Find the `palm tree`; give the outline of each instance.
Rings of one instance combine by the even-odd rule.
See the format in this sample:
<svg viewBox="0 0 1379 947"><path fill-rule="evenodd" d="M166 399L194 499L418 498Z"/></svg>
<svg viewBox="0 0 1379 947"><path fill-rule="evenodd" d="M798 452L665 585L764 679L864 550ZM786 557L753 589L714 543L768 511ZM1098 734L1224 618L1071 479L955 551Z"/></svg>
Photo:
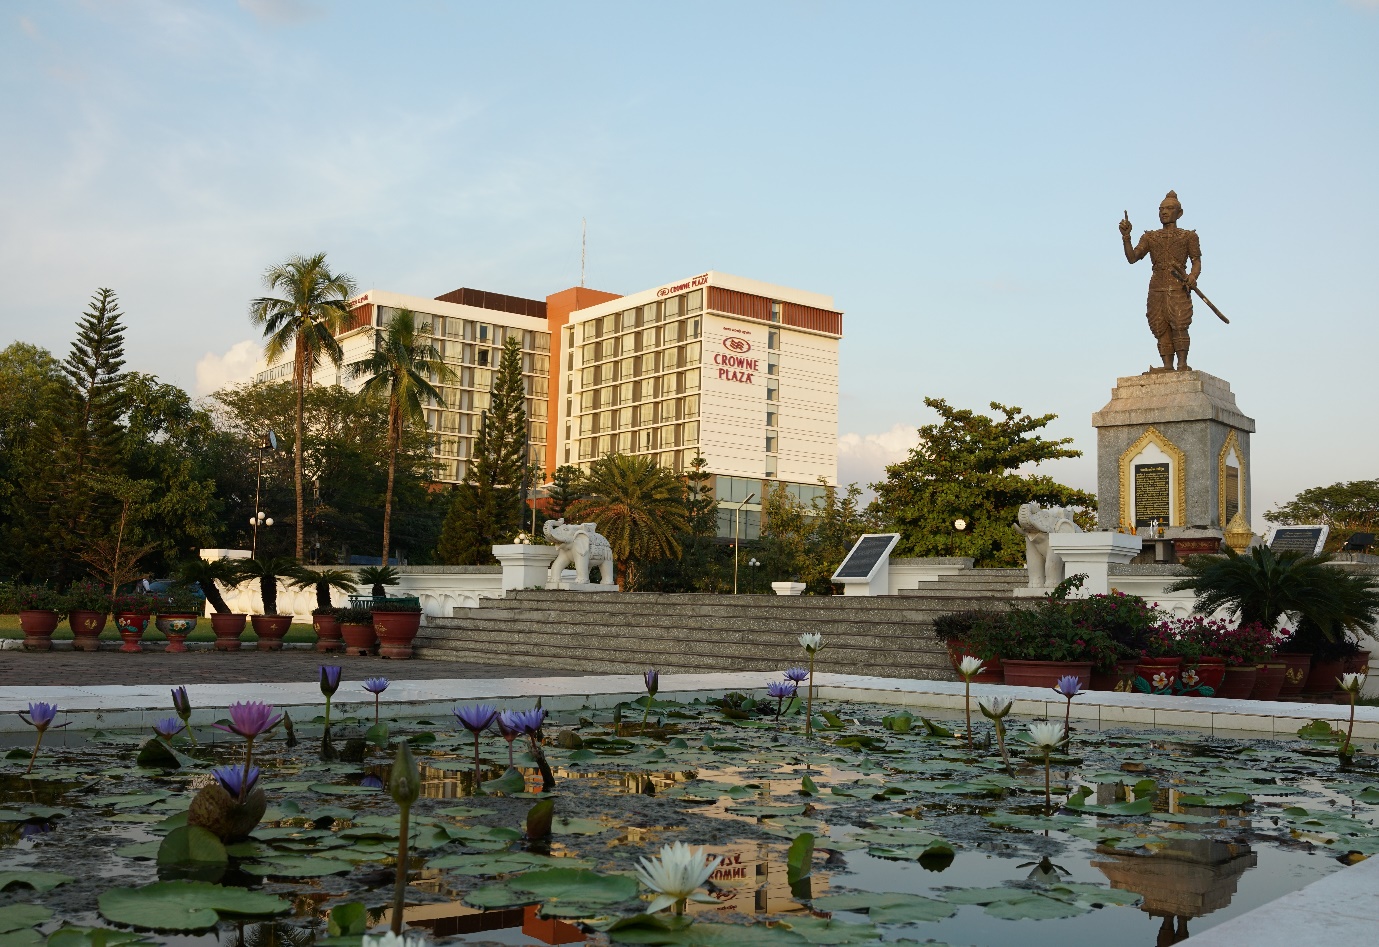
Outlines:
<svg viewBox="0 0 1379 947"><path fill-rule="evenodd" d="M627 569L635 562L680 555L679 535L688 531L683 482L671 472L647 457L618 454L609 454L592 463L588 473L581 483L581 490L587 495L569 505L569 517L575 521L585 520L597 523L599 532L609 540L615 559Z"/></svg>
<svg viewBox="0 0 1379 947"><path fill-rule="evenodd" d="M348 275L332 273L326 265L324 252L311 257L296 256L266 271L262 280L268 289L280 292L283 296L256 298L250 304L250 318L255 325L262 326L266 338L265 357L269 364L291 349L294 353L293 380L296 396L295 416L294 477L296 508L295 557L300 560L304 553L303 443L305 389L311 384L313 371L324 354L338 367L344 356L336 336L343 328L348 311L348 301L355 293L355 284Z"/></svg>
<svg viewBox="0 0 1379 947"><path fill-rule="evenodd" d="M354 572L345 569L335 568L310 568L302 565L291 578L290 583L294 588L300 589L313 588L316 596L316 611L323 612L331 608L331 591L337 590L349 595L357 594L358 588Z"/></svg>
<svg viewBox="0 0 1379 947"><path fill-rule="evenodd" d="M180 582L198 585L216 612L220 614L228 614L230 610L217 584L231 588L243 582L243 560L222 559L208 560L199 558L184 560L175 570L176 577Z"/></svg>
<svg viewBox="0 0 1379 947"><path fill-rule="evenodd" d="M445 363L434 345L424 339L431 331L430 323L417 324L416 314L407 309L397 309L382 332L375 335L375 352L368 358L349 365L350 378L366 378L361 394L365 397L386 394L388 401L388 467L381 562L386 565L389 560L391 518L397 454L405 422L409 420L425 423L424 399L443 405L443 398L428 376L434 376L438 381L453 382L457 376Z"/></svg>
<svg viewBox="0 0 1379 947"><path fill-rule="evenodd" d="M1368 576L1330 565L1330 555L1312 556L1296 550L1276 551L1259 545L1243 556L1228 549L1226 557L1194 556L1185 561L1189 576L1169 586L1169 591L1194 591L1197 597L1193 608L1204 615L1225 607L1243 623L1259 622L1272 629L1286 616L1299 625L1312 627L1330 641L1335 641L1344 630L1366 635L1379 617L1379 589Z"/></svg>
<svg viewBox="0 0 1379 947"><path fill-rule="evenodd" d="M275 616L279 614L277 610L277 588L279 578L294 580L301 575L301 565L297 559L290 557L275 557L266 559L253 559L239 560L241 581L257 580L259 587L264 616Z"/></svg>

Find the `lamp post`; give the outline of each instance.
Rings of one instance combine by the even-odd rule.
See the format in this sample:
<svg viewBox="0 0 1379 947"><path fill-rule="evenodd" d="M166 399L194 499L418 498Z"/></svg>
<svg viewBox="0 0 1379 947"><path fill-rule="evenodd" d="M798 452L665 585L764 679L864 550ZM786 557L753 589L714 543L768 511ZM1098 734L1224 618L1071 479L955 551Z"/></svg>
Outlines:
<svg viewBox="0 0 1379 947"><path fill-rule="evenodd" d="M251 549L251 557L257 559L257 533L260 526L273 526L273 520L260 509L261 503L261 487L263 455L265 451L274 451L278 448L275 434L270 429L265 434L256 447L257 453L255 502L255 514L249 519L252 530Z"/></svg>
<svg viewBox="0 0 1379 947"><path fill-rule="evenodd" d="M740 523L740 514L744 505L756 497L754 492L745 499L739 502L735 508L734 525L734 578L733 595L738 594L738 578L740 551L739 531Z"/></svg>

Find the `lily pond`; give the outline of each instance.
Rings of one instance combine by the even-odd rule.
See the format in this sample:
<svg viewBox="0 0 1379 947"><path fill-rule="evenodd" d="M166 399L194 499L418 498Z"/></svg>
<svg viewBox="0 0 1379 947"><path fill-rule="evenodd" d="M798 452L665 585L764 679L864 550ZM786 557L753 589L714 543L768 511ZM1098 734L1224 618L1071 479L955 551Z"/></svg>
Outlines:
<svg viewBox="0 0 1379 947"><path fill-rule="evenodd" d="M990 720L976 718L970 750L961 720L939 720L881 705L815 702L816 728L807 740L798 705L732 694L688 703L642 698L612 708L550 711L536 738L554 785L549 792L532 743L486 732L478 741L481 772L476 786L473 737L455 718L387 719L376 725L372 703L323 732L324 719L287 721L252 746L268 808L246 839L227 843L187 825L189 807L215 766L244 765L244 741L204 725L166 740L148 732L50 730L28 776L32 735L8 734L0 787L0 946L352 944L392 928L400 810L388 787L403 742L419 764L420 795L410 809L404 920L408 940L472 944L801 944L938 943L995 945L1168 944L1254 908L1379 850L1379 771L1368 753L1341 768L1331 727L1316 724L1295 740L1213 738L1196 732L1080 729L1048 761L1052 810L1045 811L1045 757L1020 736L1030 721L1017 703L1006 721L1009 764L1003 761ZM684 910L660 909L634 869L676 841L722 859Z"/></svg>

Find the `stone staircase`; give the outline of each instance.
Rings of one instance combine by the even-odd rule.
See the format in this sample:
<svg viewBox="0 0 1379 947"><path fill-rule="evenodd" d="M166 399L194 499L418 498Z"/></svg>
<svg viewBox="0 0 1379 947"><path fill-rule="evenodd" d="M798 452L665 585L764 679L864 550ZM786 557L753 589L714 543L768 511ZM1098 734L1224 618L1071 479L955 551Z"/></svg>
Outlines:
<svg viewBox="0 0 1379 947"><path fill-rule="evenodd" d="M1023 570L983 570L992 573L947 577L895 596L857 597L570 592L539 590L510 591L504 599L482 599L478 608L456 608L454 617L432 619L422 628L415 643L418 658L627 674L651 666L666 672L777 670L805 662L798 635L820 631L826 642L817 667L833 672L924 679L950 679L952 675L945 648L932 636L932 621L938 615L1010 599L1012 588L1025 582Z"/></svg>

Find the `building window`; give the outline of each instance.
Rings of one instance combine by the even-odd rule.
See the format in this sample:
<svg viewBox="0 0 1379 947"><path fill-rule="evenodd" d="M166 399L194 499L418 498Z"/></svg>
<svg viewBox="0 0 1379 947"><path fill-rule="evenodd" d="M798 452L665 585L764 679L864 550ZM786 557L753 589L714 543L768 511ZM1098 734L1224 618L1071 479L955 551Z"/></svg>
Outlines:
<svg viewBox="0 0 1379 947"><path fill-rule="evenodd" d="M482 348L477 351L477 364L481 366L489 366L489 349Z"/></svg>
<svg viewBox="0 0 1379 947"><path fill-rule="evenodd" d="M778 302L771 302L770 322L775 323L780 323L782 316L782 305Z"/></svg>
<svg viewBox="0 0 1379 947"><path fill-rule="evenodd" d="M769 428L774 428L778 427L778 412L770 410L768 410L766 414L766 426Z"/></svg>
<svg viewBox="0 0 1379 947"><path fill-rule="evenodd" d="M773 402L779 400L779 382L773 378L767 381L766 400Z"/></svg>
<svg viewBox="0 0 1379 947"><path fill-rule="evenodd" d="M771 455L766 458L765 475L768 478L776 478L778 469L776 456Z"/></svg>
<svg viewBox="0 0 1379 947"><path fill-rule="evenodd" d="M779 330L768 330L768 350L777 352L780 348L780 334Z"/></svg>
<svg viewBox="0 0 1379 947"><path fill-rule="evenodd" d="M698 316L688 320L687 325L687 332L686 334L688 339L696 339L700 337L701 333L701 320Z"/></svg>
<svg viewBox="0 0 1379 947"><path fill-rule="evenodd" d="M768 433L766 437L766 452L769 454L774 454L778 452L778 436L774 433Z"/></svg>
<svg viewBox="0 0 1379 947"><path fill-rule="evenodd" d="M703 305L703 290L695 290L686 295L686 307L688 312L696 312L701 310Z"/></svg>

